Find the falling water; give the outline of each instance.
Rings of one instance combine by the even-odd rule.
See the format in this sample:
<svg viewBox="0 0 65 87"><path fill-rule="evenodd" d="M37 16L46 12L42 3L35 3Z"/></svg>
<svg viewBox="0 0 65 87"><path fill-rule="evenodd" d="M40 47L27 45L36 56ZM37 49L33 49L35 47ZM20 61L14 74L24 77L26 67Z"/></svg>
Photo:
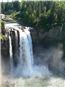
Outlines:
<svg viewBox="0 0 65 87"><path fill-rule="evenodd" d="M27 26L25 30L24 28L24 30L27 36L29 44L30 47L29 47L31 58L31 60L32 62L31 62L33 66L33 52L32 45L32 40L29 29Z"/></svg>
<svg viewBox="0 0 65 87"><path fill-rule="evenodd" d="M9 36L9 49L10 61L10 73L12 76L13 66L13 59L12 56L13 58L12 54L13 56L12 49L12 42L10 34Z"/></svg>
<svg viewBox="0 0 65 87"><path fill-rule="evenodd" d="M18 63L16 67L17 68L12 68L14 67L13 64L13 60L12 56L13 52L12 54L13 51L12 46L11 42L12 43L10 35L9 38L10 51L9 49L10 56L11 70L12 73L12 70L15 77L19 77L24 76L25 77L32 76L36 76L49 75L50 77L51 74L48 69L48 68L43 65L44 66L34 65L34 61L33 58L34 60L33 53L32 44L32 40L29 29L28 27L25 27L24 30L21 29L17 26L16 26L12 25L14 26L10 26L16 30L14 30L15 34L15 38L16 42L15 40L16 44L15 42L16 46L15 44L16 48L15 46L16 50L18 45L18 50L19 48L18 53L19 51L18 60L17 59ZM16 60L16 57L15 58Z"/></svg>
<svg viewBox="0 0 65 87"><path fill-rule="evenodd" d="M20 39L20 60L17 72L18 72L19 76L21 74L24 76L30 76L32 73L32 65L33 61L31 60L33 60L31 54L31 52L30 47L31 49L30 45L31 47L30 42L31 42L29 38L28 38L26 33L21 30L19 31ZM22 72L22 73L18 71L21 70ZM30 33L29 32L29 34L30 34Z"/></svg>

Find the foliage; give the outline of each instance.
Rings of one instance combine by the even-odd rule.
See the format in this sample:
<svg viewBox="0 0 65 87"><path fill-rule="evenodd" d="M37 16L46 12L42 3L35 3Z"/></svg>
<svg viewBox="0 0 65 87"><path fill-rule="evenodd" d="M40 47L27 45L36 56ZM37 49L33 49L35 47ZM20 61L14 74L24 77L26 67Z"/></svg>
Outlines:
<svg viewBox="0 0 65 87"><path fill-rule="evenodd" d="M6 40L7 38L5 35L1 34L0 35L0 40Z"/></svg>
<svg viewBox="0 0 65 87"><path fill-rule="evenodd" d="M33 1L26 1L28 2L24 1L21 1L20 3L17 1L13 2L5 3L1 3L2 9L2 13L9 14L11 14L11 17L15 19L20 21L21 25L23 22L23 24L28 26L32 26L36 28L41 30L42 28L44 32L47 31L48 31L53 27L56 25L58 25L62 26L65 22L65 1L61 2L62 1L57 2L49 1L37 1L39 2Z"/></svg>
<svg viewBox="0 0 65 87"><path fill-rule="evenodd" d="M2 10L1 8L2 13L6 14L10 14L14 11L19 11L20 9L20 5L18 1L14 1L16 2L1 2L1 6Z"/></svg>
<svg viewBox="0 0 65 87"><path fill-rule="evenodd" d="M21 10L17 17L17 20L19 18L21 22L23 22L25 25L32 26L38 29L39 27L39 29L43 29L43 31L49 31L49 29L50 29L56 25L58 25L62 26L65 22L65 14L64 16L65 12L65 2L56 2L46 1L48 2L44 1L46 2L41 1L37 2L32 1L30 2L31 1L26 2L24 1L20 3L23 3L19 6L22 8L20 8Z"/></svg>
<svg viewBox="0 0 65 87"><path fill-rule="evenodd" d="M10 18L15 19L19 13L20 12L13 11L15 12L12 12L9 16Z"/></svg>
<svg viewBox="0 0 65 87"><path fill-rule="evenodd" d="M39 32L42 31L43 31L43 33L50 31L50 29L52 29L57 26L61 26L59 27L62 28L60 32L62 33L62 37L64 49L64 53L65 52L65 48L64 44L65 38L64 39L65 35L64 37L65 33L64 35L65 29L65 1L60 2L62 1L57 2L59 1L36 1L38 2L34 1L23 1L25 0L21 1L20 4L18 1L10 3L2 3L1 7L2 5L2 13L9 14L10 14L10 17L14 18L16 20L20 23L24 25L34 27L36 29L37 29L38 36L39 36Z"/></svg>
<svg viewBox="0 0 65 87"><path fill-rule="evenodd" d="M0 40L6 40L7 39L5 35L5 31L6 33L4 25L4 21L1 20L0 23L1 30L0 31L1 31L0 36Z"/></svg>
<svg viewBox="0 0 65 87"><path fill-rule="evenodd" d="M4 23L5 22L1 21L1 32L4 36L5 34L5 28Z"/></svg>

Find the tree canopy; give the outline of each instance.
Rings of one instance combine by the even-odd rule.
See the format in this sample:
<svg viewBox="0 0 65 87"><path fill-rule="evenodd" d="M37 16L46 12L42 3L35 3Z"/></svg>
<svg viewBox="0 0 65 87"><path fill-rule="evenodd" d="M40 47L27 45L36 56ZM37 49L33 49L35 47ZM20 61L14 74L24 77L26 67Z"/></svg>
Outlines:
<svg viewBox="0 0 65 87"><path fill-rule="evenodd" d="M22 1L20 2L17 1L13 2L1 3L2 10L2 14L3 13L7 15L11 15L9 16L11 17L17 21L21 24L28 26L34 27L37 31L39 33L41 31L43 31L43 33L47 32L51 29L53 29L53 27L57 26L61 26L59 27L63 29L61 29L63 44L64 51L65 53L65 1Z"/></svg>

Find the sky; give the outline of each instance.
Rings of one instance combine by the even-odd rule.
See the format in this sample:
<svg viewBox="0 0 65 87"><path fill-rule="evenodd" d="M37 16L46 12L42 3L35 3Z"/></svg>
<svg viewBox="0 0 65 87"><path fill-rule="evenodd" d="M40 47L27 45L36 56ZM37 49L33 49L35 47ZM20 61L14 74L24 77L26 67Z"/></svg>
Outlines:
<svg viewBox="0 0 65 87"><path fill-rule="evenodd" d="M0 0L0 2L6 2L17 1L22 1L20 0Z"/></svg>
<svg viewBox="0 0 65 87"><path fill-rule="evenodd" d="M21 0L0 0L0 2L7 2L18 1L23 1ZM65 0L40 0L43 1L65 1ZM41 1L39 0L23 0L26 1Z"/></svg>

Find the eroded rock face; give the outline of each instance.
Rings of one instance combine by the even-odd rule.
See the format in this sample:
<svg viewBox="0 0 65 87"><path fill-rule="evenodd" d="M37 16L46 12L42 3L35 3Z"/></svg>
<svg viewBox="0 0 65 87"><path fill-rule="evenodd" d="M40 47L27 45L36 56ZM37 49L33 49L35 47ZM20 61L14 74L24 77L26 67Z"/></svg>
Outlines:
<svg viewBox="0 0 65 87"><path fill-rule="evenodd" d="M51 43L51 45L60 41L62 41L62 37L63 39L62 35L63 35L62 29L59 25L58 27L53 27L55 28L51 29L47 32L43 32L43 28L41 31L40 29L38 33L36 29L32 29L31 32L33 43L37 44L36 43L42 44L41 43L44 45L47 44L45 45L50 45Z"/></svg>
<svg viewBox="0 0 65 87"><path fill-rule="evenodd" d="M62 60L63 54L64 56L63 51L63 44L60 45L56 47L58 48L53 48L55 49L53 53L51 58L50 59L48 63L49 69L53 71L55 73L59 75L64 75L65 77L65 62L63 61ZM62 45L62 46L61 47L61 45ZM53 51L53 50L52 49L52 51Z"/></svg>
<svg viewBox="0 0 65 87"><path fill-rule="evenodd" d="M9 39L7 38L6 40L2 40L1 43L1 55L5 56L3 57L8 57L9 55Z"/></svg>
<svg viewBox="0 0 65 87"><path fill-rule="evenodd" d="M52 58L50 59L49 63L49 67L53 72L57 74L61 74L65 75L65 62L62 61L63 53L63 51L61 50L56 50L56 52L54 52L54 54Z"/></svg>
<svg viewBox="0 0 65 87"><path fill-rule="evenodd" d="M8 74L9 73L10 65L9 50L9 39L7 38L6 40L2 40L1 43L1 58L2 70L2 74Z"/></svg>
<svg viewBox="0 0 65 87"><path fill-rule="evenodd" d="M50 70L54 72L53 73L57 74L58 75L64 75L65 77L65 63L63 60L62 62L63 52L63 44L58 44L57 46L49 47L50 48L45 48L42 46L37 46L36 45L34 54L35 56L34 55L35 64L39 65L43 65L43 64L47 65Z"/></svg>
<svg viewBox="0 0 65 87"><path fill-rule="evenodd" d="M34 44L38 43L38 39L39 39L37 34L37 30L35 29L31 29L33 30L30 30L32 38L33 44Z"/></svg>
<svg viewBox="0 0 65 87"><path fill-rule="evenodd" d="M15 31L12 31L10 32L11 38L12 39L12 50L13 52L12 53L13 53L13 64L14 64L14 66L17 66L18 58L17 58L18 57L18 49L19 49L19 35L18 36L19 32L17 32L17 37L18 39L16 39L16 36L15 36ZM17 41L17 44L16 41ZM17 40L18 40L18 41Z"/></svg>

